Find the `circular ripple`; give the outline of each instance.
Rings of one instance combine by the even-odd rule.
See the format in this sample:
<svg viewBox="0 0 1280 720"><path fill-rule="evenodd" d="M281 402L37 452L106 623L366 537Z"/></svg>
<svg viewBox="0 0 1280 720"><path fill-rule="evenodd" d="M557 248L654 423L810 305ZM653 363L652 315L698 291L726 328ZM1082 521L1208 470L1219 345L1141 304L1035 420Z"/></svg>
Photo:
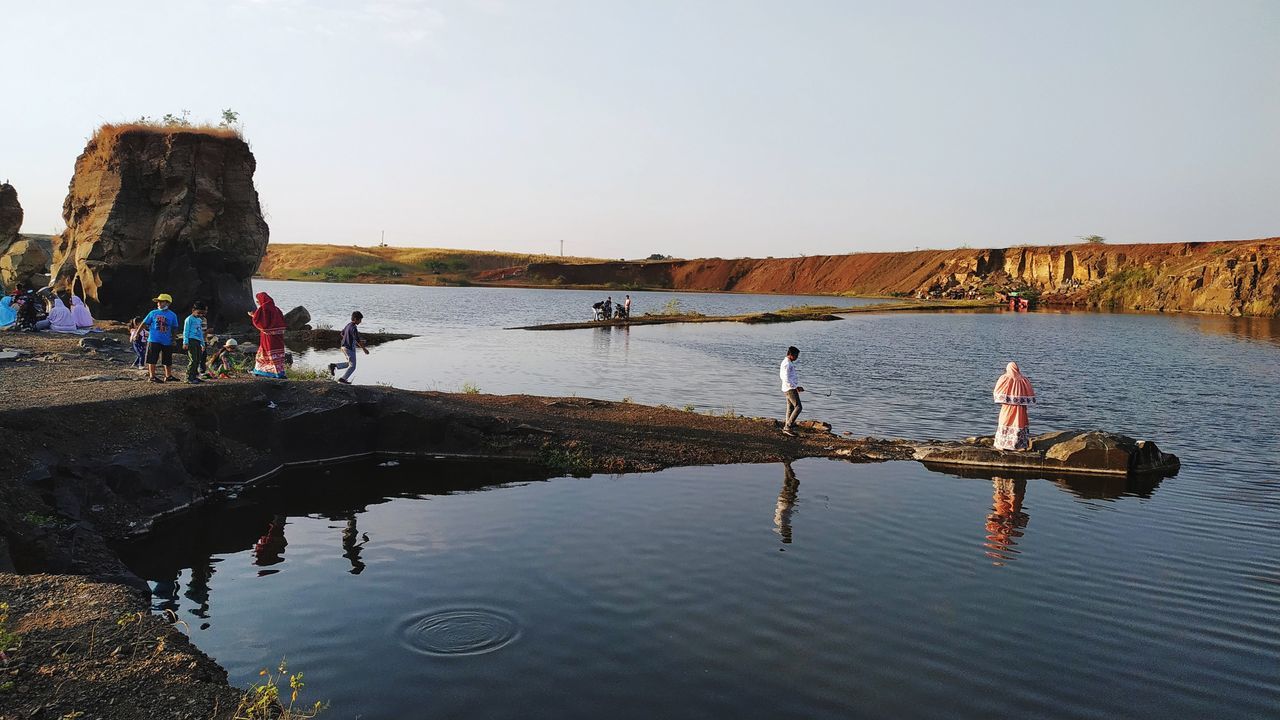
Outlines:
<svg viewBox="0 0 1280 720"><path fill-rule="evenodd" d="M485 609L450 609L412 615L401 623L399 636L405 647L420 653L441 656L476 655L495 651L514 641L519 635L520 629L514 618L493 610Z"/></svg>

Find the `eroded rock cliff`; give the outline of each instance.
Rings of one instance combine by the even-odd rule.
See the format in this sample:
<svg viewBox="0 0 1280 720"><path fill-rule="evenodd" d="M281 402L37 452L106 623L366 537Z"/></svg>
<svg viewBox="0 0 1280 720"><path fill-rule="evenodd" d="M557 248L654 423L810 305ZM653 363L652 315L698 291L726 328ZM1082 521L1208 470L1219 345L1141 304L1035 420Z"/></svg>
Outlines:
<svg viewBox="0 0 1280 720"><path fill-rule="evenodd" d="M987 295L997 289L1027 288L1041 292L1044 302L1098 308L1210 312L1237 315L1276 316L1280 308L1280 237L1245 241L1127 245L1087 244L1064 246L1028 246L999 249L966 249L759 259L706 259L651 262L617 262L586 264L534 263L524 271L530 280L555 284L656 287L686 290L785 293L916 295L969 289Z"/></svg>
<svg viewBox="0 0 1280 720"><path fill-rule="evenodd" d="M261 262L269 237L252 178L257 164L247 144L236 133L143 126L104 126L91 140L78 160L62 213L68 229L54 243L52 272L56 286L82 294L98 318L125 320L146 311L156 293L172 293L177 310L184 311L196 300L208 302L213 325L242 320L253 307L251 279Z"/></svg>

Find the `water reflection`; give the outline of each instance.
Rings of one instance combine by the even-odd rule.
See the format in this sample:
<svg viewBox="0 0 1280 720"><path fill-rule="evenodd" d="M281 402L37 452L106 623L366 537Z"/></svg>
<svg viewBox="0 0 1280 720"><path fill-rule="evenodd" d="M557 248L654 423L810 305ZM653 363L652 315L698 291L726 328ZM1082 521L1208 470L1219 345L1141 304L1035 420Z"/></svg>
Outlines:
<svg viewBox="0 0 1280 720"><path fill-rule="evenodd" d="M774 519L775 531L780 535L782 544L789 544L793 542L792 518L795 506L798 501L798 481L791 464L788 462L783 464L784 470L784 482L776 504Z"/></svg>
<svg viewBox="0 0 1280 720"><path fill-rule="evenodd" d="M368 569L362 555L371 535L359 527L360 516L371 506L402 498L419 498L547 477L545 471L519 462L483 462L444 459L418 462L405 462L397 467L382 467L372 463L347 465L337 472L298 470L283 474L275 484L254 489L229 504L211 506L197 513L160 523L151 536L121 547L121 555L132 570L151 581L154 609L178 611L184 597L193 605L188 612L202 620L210 617L210 585L219 557L250 550L249 560L259 578L281 572L289 544L285 533L292 517L321 517L340 523L340 554L354 576ZM298 492L296 483L305 483L306 491ZM189 570L185 593L182 579Z"/></svg>
<svg viewBox="0 0 1280 720"><path fill-rule="evenodd" d="M1012 559L1019 551L1013 548L1017 545L1017 538L1022 538L1029 521L1029 515L1022 510L1026 492L1026 480L992 477L993 489L992 512L987 516L986 523L987 535L985 545L987 549L986 555L992 559L994 565L1002 566Z"/></svg>
<svg viewBox="0 0 1280 720"><path fill-rule="evenodd" d="M253 553L254 558L253 565L260 567L267 567L282 563L284 559L283 555L288 543L284 534L284 529L287 521L284 515L275 515L267 526L266 531L254 544ZM262 576L275 574L279 570L260 570L257 575Z"/></svg>
<svg viewBox="0 0 1280 720"><path fill-rule="evenodd" d="M342 539L343 557L349 561L351 565L350 574L359 575L366 567L365 563L360 558L363 545L369 542L368 533L360 534L357 527L356 513L347 513L347 521L342 533Z"/></svg>

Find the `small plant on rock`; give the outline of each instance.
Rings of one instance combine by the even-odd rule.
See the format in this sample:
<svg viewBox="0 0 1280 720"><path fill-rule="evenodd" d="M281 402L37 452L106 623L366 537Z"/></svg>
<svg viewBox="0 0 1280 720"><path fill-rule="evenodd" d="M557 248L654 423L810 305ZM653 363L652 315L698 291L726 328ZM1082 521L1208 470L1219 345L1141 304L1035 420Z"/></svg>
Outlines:
<svg viewBox="0 0 1280 720"><path fill-rule="evenodd" d="M461 387L461 392L470 395L480 394L481 392L480 388L471 382L464 382Z"/></svg>

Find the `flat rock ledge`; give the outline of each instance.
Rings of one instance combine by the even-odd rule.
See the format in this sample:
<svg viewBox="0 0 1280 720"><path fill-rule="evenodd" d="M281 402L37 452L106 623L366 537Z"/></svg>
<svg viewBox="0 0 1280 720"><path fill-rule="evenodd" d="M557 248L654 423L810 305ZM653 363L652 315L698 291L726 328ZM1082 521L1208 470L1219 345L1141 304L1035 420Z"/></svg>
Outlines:
<svg viewBox="0 0 1280 720"><path fill-rule="evenodd" d="M929 466L985 468L991 470L1048 471L1059 473L1119 476L1173 474L1180 468L1180 462L1174 454L1161 452L1154 442L1133 439L1123 435L1096 430L1090 431L1073 430L1047 433L1033 438L1030 450L1008 451L992 448L992 437L971 437L959 442L935 442L915 444L913 458Z"/></svg>

